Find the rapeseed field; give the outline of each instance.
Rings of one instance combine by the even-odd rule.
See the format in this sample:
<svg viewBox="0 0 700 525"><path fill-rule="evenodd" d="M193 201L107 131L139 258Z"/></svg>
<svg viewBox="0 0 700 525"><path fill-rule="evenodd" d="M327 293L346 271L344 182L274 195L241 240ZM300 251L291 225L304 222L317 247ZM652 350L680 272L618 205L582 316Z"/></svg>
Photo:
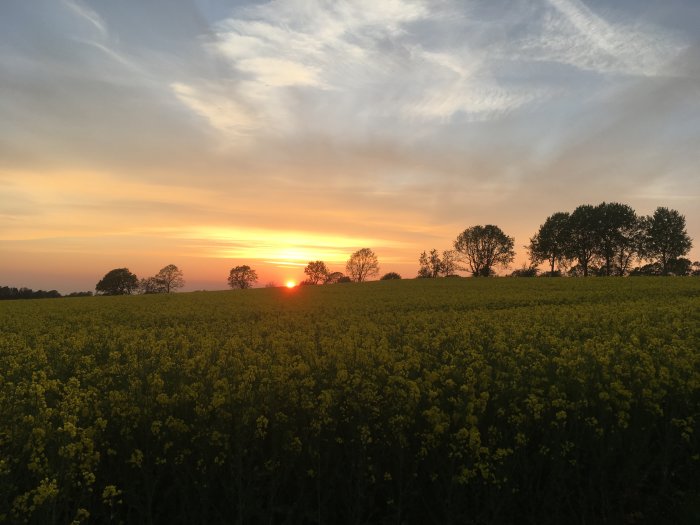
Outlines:
<svg viewBox="0 0 700 525"><path fill-rule="evenodd" d="M11 523L395 523L700 523L700 278L481 279L447 278L160 295L16 301L0 302L0 521Z"/></svg>

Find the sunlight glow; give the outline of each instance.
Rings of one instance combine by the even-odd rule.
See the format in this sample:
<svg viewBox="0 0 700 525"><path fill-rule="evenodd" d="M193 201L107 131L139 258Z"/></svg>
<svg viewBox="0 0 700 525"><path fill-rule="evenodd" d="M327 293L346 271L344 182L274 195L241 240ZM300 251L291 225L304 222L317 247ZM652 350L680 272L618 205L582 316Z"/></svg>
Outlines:
<svg viewBox="0 0 700 525"><path fill-rule="evenodd" d="M289 288L294 288L296 285L295 281L291 280L290 280L286 282L286 287Z"/></svg>

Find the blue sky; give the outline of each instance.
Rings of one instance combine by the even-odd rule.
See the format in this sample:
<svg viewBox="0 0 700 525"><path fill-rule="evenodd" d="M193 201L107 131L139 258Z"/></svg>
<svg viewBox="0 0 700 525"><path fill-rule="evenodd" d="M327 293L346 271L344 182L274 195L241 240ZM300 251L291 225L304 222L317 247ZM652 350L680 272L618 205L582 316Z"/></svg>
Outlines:
<svg viewBox="0 0 700 525"><path fill-rule="evenodd" d="M524 244L549 214L585 203L623 201L645 215L658 206L676 208L687 217L690 236L700 236L700 59L698 2L542 0L514 1L353 1L281 0L273 2L6 0L0 6L0 243L2 284L89 289L109 269L125 265L145 276L172 262L186 269L192 287L222 287L229 266L254 259L264 279L296 277L304 260L322 258L341 269L349 253L368 244L378 252L383 269L413 275L422 249L447 248L464 227L493 222L515 238L519 264L525 260ZM47 273L45 259L55 262Z"/></svg>

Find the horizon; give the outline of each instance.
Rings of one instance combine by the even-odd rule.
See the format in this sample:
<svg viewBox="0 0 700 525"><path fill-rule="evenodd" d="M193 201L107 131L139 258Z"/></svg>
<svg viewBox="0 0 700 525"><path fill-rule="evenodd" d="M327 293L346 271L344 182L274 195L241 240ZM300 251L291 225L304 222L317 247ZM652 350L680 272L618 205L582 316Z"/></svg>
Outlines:
<svg viewBox="0 0 700 525"><path fill-rule="evenodd" d="M225 288L229 268L246 263L258 271L260 285L302 280L304 265L317 259L342 272L352 251L368 246L379 256L380 275L394 271L406 278L415 276L421 251L450 249L457 235L472 225L495 224L515 240L515 270L528 260L524 247L549 215L585 204L620 201L646 216L661 206L678 210L686 219L687 232L696 242L687 258L700 260L700 96L700 5L691 0L619 2L613 7L603 0L538 0L533 2L422 0L376 2L301 0L251 1L197 0L164 4L8 0L0 8L0 205L0 285L69 292L90 290L111 269L124 267L145 278L171 262L183 270L187 291Z"/></svg>

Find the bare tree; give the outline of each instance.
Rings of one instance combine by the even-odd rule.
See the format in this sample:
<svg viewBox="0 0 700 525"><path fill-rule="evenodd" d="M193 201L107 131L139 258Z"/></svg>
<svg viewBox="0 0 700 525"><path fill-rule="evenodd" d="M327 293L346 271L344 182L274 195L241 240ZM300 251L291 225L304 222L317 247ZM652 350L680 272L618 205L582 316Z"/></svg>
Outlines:
<svg viewBox="0 0 700 525"><path fill-rule="evenodd" d="M378 259L375 253L370 248L363 248L353 253L348 261L346 265L346 272L355 282L362 282L379 273L379 268Z"/></svg>

